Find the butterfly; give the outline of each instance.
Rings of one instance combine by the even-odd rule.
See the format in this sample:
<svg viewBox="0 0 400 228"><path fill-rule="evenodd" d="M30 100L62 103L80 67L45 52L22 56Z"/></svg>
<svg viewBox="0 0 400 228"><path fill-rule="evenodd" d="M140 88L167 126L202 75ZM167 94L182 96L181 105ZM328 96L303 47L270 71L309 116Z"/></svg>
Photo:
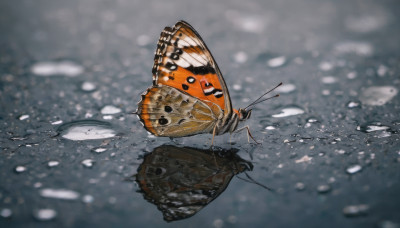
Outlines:
<svg viewBox="0 0 400 228"><path fill-rule="evenodd" d="M214 140L214 136L246 129L249 136L257 143L251 134L248 126L237 130L239 122L247 120L251 115L249 107L265 100L260 100L266 93L254 102L245 108L233 109L227 86L215 60L201 37L191 25L184 21L179 21L172 27L166 27L161 33L156 49L152 71L153 77L153 85L142 94L136 113L147 131L156 136L175 137L182 137L205 133L213 133L212 144Z"/></svg>

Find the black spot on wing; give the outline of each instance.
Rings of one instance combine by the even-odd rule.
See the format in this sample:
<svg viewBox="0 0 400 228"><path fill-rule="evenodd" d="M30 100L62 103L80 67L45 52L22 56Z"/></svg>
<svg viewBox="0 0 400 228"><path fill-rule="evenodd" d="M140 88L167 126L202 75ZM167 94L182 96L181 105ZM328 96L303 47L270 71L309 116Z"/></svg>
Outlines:
<svg viewBox="0 0 400 228"><path fill-rule="evenodd" d="M200 66L196 67L192 65L186 68L188 70L194 74L197 75L198 75L215 74L216 72L214 68L209 64L205 65L207 66Z"/></svg>
<svg viewBox="0 0 400 228"><path fill-rule="evenodd" d="M166 68L172 71L176 70L177 69L177 65L173 63L169 62L168 61L165 65Z"/></svg>
<svg viewBox="0 0 400 228"><path fill-rule="evenodd" d="M182 84L182 88L185 90L188 90L189 88L189 86L185 84Z"/></svg>
<svg viewBox="0 0 400 228"><path fill-rule="evenodd" d="M168 123L168 120L163 116L161 116L161 117L158 121L160 125L164 125Z"/></svg>
<svg viewBox="0 0 400 228"><path fill-rule="evenodd" d="M218 89L214 89L214 91L212 92L216 98L219 98L223 96L222 90Z"/></svg>

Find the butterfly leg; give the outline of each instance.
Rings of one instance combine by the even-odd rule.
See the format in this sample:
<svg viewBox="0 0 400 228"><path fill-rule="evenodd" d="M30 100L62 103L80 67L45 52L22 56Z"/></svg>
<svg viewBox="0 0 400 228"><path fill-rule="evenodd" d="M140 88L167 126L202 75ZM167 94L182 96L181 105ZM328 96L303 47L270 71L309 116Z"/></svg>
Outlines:
<svg viewBox="0 0 400 228"><path fill-rule="evenodd" d="M237 133L241 131L246 129L247 131L248 142L250 143L250 138L257 144L262 144L258 142L257 142L252 135L250 131L249 126L245 126L245 127L239 129L234 132Z"/></svg>
<svg viewBox="0 0 400 228"><path fill-rule="evenodd" d="M210 147L214 146L213 145L214 138L216 133L216 125L213 130L212 142L211 143Z"/></svg>

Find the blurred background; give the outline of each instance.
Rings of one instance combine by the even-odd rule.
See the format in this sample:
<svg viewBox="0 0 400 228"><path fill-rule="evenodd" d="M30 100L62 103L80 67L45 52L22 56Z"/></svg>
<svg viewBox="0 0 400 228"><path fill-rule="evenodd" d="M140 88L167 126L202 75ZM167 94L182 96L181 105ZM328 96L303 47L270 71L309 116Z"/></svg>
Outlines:
<svg viewBox="0 0 400 228"><path fill-rule="evenodd" d="M58 1L50 0L28 0L12 1L0 0L0 227L7 227L130 227L134 226L149 227L299 227L379 227L388 228L399 227L400 192L400 105L398 92L400 81L400 3L394 0L375 1L369 0L342 1L318 0L183 1L87 0ZM248 143L244 132L233 135L233 145L229 144L229 135L218 136L213 144L226 150L234 150L240 158L252 163L255 168L247 173L257 181L274 189L273 193L258 185L246 182L232 175L232 181L216 190L220 195L189 219L166 223L160 210L144 194L135 177L146 156L162 145L172 145L179 148L208 149L211 135L201 135L178 139L156 138L147 134L133 113L142 93L152 84L151 70L158 37L165 26L172 26L179 20L185 20L199 32L215 58L228 86L234 108L243 107L280 82L285 84L277 90L281 97L258 105L247 122L254 137L263 144L258 146ZM241 169L230 172L246 178Z"/></svg>

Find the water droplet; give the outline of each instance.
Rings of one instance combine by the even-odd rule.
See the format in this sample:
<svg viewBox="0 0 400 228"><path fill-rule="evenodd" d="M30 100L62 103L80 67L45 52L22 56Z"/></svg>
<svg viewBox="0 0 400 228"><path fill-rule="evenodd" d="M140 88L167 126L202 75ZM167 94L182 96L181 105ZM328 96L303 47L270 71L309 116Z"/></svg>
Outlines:
<svg viewBox="0 0 400 228"><path fill-rule="evenodd" d="M24 166L16 166L15 169L16 174L17 173L21 173L26 171L28 169Z"/></svg>
<svg viewBox="0 0 400 228"><path fill-rule="evenodd" d="M348 41L346 42L342 42L337 44L334 49L337 54L355 54L361 56L371 56L373 53L373 47L370 43L364 42L352 41Z"/></svg>
<svg viewBox="0 0 400 228"><path fill-rule="evenodd" d="M387 220L383 221L379 223L379 228L400 228L400 225L397 223Z"/></svg>
<svg viewBox="0 0 400 228"><path fill-rule="evenodd" d="M354 174L362 170L362 167L361 166L357 164L358 165L353 165L347 168L346 171L348 174Z"/></svg>
<svg viewBox="0 0 400 228"><path fill-rule="evenodd" d="M235 53L233 57L235 62L240 63L245 63L247 61L248 57L246 53L242 51Z"/></svg>
<svg viewBox="0 0 400 228"><path fill-rule="evenodd" d="M217 219L213 221L213 227L218 228L222 228L224 224L223 220L221 219Z"/></svg>
<svg viewBox="0 0 400 228"><path fill-rule="evenodd" d="M315 118L313 117L312 117L308 118L307 121L309 123L314 123L319 121Z"/></svg>
<svg viewBox="0 0 400 228"><path fill-rule="evenodd" d="M280 57L273 58L268 60L267 63L269 67L274 68L283 66L286 62L286 57L282 56L278 56Z"/></svg>
<svg viewBox="0 0 400 228"><path fill-rule="evenodd" d="M320 70L324 71L328 71L333 69L333 64L329 62L321 62L319 65Z"/></svg>
<svg viewBox="0 0 400 228"><path fill-rule="evenodd" d="M388 70L388 67L384 66L385 65L380 65L378 68L377 72L378 76L383 77L385 76Z"/></svg>
<svg viewBox="0 0 400 228"><path fill-rule="evenodd" d="M369 208L369 206L365 204L362 204L358 205L350 205L343 208L343 214L347 217L353 217L362 215L366 215L367 212Z"/></svg>
<svg viewBox="0 0 400 228"><path fill-rule="evenodd" d="M54 219L56 217L57 213L55 210L46 208L47 209L41 209L34 211L34 216L37 220L42 221L48 221Z"/></svg>
<svg viewBox="0 0 400 228"><path fill-rule="evenodd" d="M58 125L63 123L63 121L62 120L58 120L50 123L53 125Z"/></svg>
<svg viewBox="0 0 400 228"><path fill-rule="evenodd" d="M279 93L288 93L292 92L296 90L296 86L293 84L283 84L282 86L278 87L275 91Z"/></svg>
<svg viewBox="0 0 400 228"><path fill-rule="evenodd" d="M257 33L261 33L264 31L265 23L266 20L262 17L255 14L243 14L241 11L229 10L225 13L226 18L230 21L238 28L244 31L248 32Z"/></svg>
<svg viewBox="0 0 400 228"><path fill-rule="evenodd" d="M351 71L353 72L350 72L347 74L347 78L350 79L355 79L357 76L357 72Z"/></svg>
<svg viewBox="0 0 400 228"><path fill-rule="evenodd" d="M359 102L351 101L347 104L348 109L349 108L355 108L360 107L361 104Z"/></svg>
<svg viewBox="0 0 400 228"><path fill-rule="evenodd" d="M264 129L269 130L274 130L277 129L273 126L268 126Z"/></svg>
<svg viewBox="0 0 400 228"><path fill-rule="evenodd" d="M306 155L301 158L297 160L295 160L295 163L299 163L308 162L312 160L312 157L310 157L307 155Z"/></svg>
<svg viewBox="0 0 400 228"><path fill-rule="evenodd" d="M333 84L337 82L337 78L336 78L332 76L326 76L322 78L321 79L322 83L327 84Z"/></svg>
<svg viewBox="0 0 400 228"><path fill-rule="evenodd" d="M345 154L346 153L345 150L341 149L339 149L335 150L336 153L341 154Z"/></svg>
<svg viewBox="0 0 400 228"><path fill-rule="evenodd" d="M48 163L48 167L54 167L59 165L59 162L57 161L49 161Z"/></svg>
<svg viewBox="0 0 400 228"><path fill-rule="evenodd" d="M83 166L90 168L93 166L94 162L92 159L86 159L81 162Z"/></svg>
<svg viewBox="0 0 400 228"><path fill-rule="evenodd" d="M331 94L330 90L325 89L323 90L322 91L322 95L327 96L329 96Z"/></svg>
<svg viewBox="0 0 400 228"><path fill-rule="evenodd" d="M106 148L98 147L96 148L94 148L93 151L97 153L101 153L107 150Z"/></svg>
<svg viewBox="0 0 400 228"><path fill-rule="evenodd" d="M318 193L322 194L327 193L330 191L331 191L331 187L329 185L325 185L325 184L323 185L319 185L317 188Z"/></svg>
<svg viewBox="0 0 400 228"><path fill-rule="evenodd" d="M300 108L296 107L292 106L294 107L290 107L284 108L280 111L282 112L277 114L272 115L272 117L277 118L279 118L291 116L302 114L304 113L304 110Z"/></svg>
<svg viewBox="0 0 400 228"><path fill-rule="evenodd" d="M113 116L111 115L107 115L103 116L103 119L106 120L112 120L113 118Z"/></svg>
<svg viewBox="0 0 400 228"><path fill-rule="evenodd" d="M0 210L0 216L4 218L8 218L12 216L12 212L11 209L5 208L4 208Z"/></svg>
<svg viewBox="0 0 400 228"><path fill-rule="evenodd" d="M385 104L390 101L393 97L397 95L398 91L395 87L391 86L373 86L368 88L363 91L360 97L361 102L366 105L376 106L380 106Z"/></svg>
<svg viewBox="0 0 400 228"><path fill-rule="evenodd" d="M24 120L29 118L30 116L26 114L22 115L17 118L20 120Z"/></svg>
<svg viewBox="0 0 400 228"><path fill-rule="evenodd" d="M85 140L103 139L108 138L115 137L116 133L111 127L110 123L94 120L82 120L64 124L59 127L58 130L63 138L76 141Z"/></svg>
<svg viewBox="0 0 400 228"><path fill-rule="evenodd" d="M96 86L95 84L91 82L86 81L82 83L81 88L83 91L87 92L91 92L96 90Z"/></svg>
<svg viewBox="0 0 400 228"><path fill-rule="evenodd" d="M40 190L40 194L42 197L49 198L59 199L68 200L76 200L78 197L79 199L79 193L75 191L64 189L56 189L46 188Z"/></svg>
<svg viewBox="0 0 400 228"><path fill-rule="evenodd" d="M243 87L239 84L235 84L232 86L233 90L240 91L242 88Z"/></svg>
<svg viewBox="0 0 400 228"><path fill-rule="evenodd" d="M305 184L301 182L297 182L295 185L295 189L298 191L303 191L305 188Z"/></svg>
<svg viewBox="0 0 400 228"><path fill-rule="evenodd" d="M234 215L230 215L227 219L228 222L232 224L235 224L237 221L238 220L236 216Z"/></svg>
<svg viewBox="0 0 400 228"><path fill-rule="evenodd" d="M105 115L109 115L116 114L121 112L121 109L111 105L107 105L105 106L101 109L101 113Z"/></svg>
<svg viewBox="0 0 400 228"><path fill-rule="evenodd" d="M367 133L378 131L380 131L389 130L390 128L389 126L385 126L378 122L369 122L371 123L364 124L360 126L357 127L357 130Z"/></svg>
<svg viewBox="0 0 400 228"><path fill-rule="evenodd" d="M82 201L85 203L89 203L88 204L93 202L94 201L94 197L91 195L85 195L82 197Z"/></svg>
<svg viewBox="0 0 400 228"><path fill-rule="evenodd" d="M57 76L55 75L63 76L74 77L79 75L83 73L84 70L83 67L73 62L69 61L62 61L60 62L39 62L34 64L31 68L31 72L36 75L41 76Z"/></svg>

